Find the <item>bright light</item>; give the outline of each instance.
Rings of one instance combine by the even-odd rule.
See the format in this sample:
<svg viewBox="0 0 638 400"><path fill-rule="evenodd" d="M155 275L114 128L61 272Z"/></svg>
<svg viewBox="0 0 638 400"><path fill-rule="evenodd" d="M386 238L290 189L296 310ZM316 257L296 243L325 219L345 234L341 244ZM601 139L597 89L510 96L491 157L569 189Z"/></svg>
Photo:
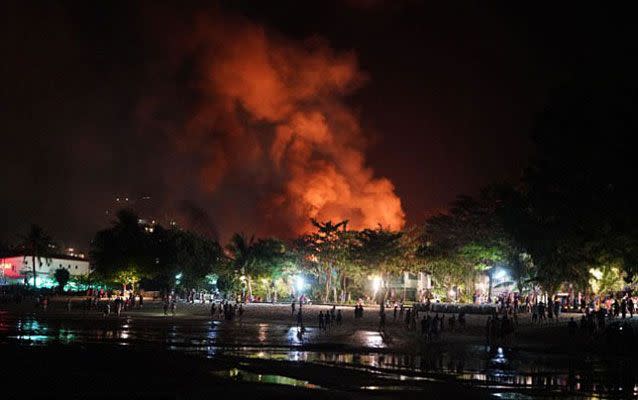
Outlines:
<svg viewBox="0 0 638 400"><path fill-rule="evenodd" d="M180 279L181 279L183 275L182 273L179 273L175 275L175 279L179 280Z"/></svg>
<svg viewBox="0 0 638 400"><path fill-rule="evenodd" d="M380 276L375 276L372 283L373 285L373 289L375 293L381 288L383 281Z"/></svg>
<svg viewBox="0 0 638 400"><path fill-rule="evenodd" d="M295 284L297 291L302 292L305 286L305 282L302 276L296 276L295 280Z"/></svg>
<svg viewBox="0 0 638 400"><path fill-rule="evenodd" d="M597 268L591 268L589 271L592 276L597 280L601 280L603 276L603 271Z"/></svg>
<svg viewBox="0 0 638 400"><path fill-rule="evenodd" d="M507 271L501 268L498 268L494 273L493 278L497 280L505 280L507 277Z"/></svg>
<svg viewBox="0 0 638 400"><path fill-rule="evenodd" d="M454 298L456 295L456 291L454 289L450 289L448 292L448 294L450 298Z"/></svg>

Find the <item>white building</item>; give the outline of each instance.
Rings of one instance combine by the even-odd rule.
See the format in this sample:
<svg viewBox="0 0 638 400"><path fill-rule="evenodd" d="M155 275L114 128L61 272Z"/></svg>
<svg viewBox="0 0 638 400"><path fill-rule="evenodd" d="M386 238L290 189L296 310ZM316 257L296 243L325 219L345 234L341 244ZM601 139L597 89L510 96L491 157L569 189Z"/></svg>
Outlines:
<svg viewBox="0 0 638 400"><path fill-rule="evenodd" d="M36 268L35 269L38 287L48 287L56 285L55 281L54 274L57 269L67 269L71 277L85 276L90 273L90 266L89 261L83 258L75 257L64 255L56 255L49 257L43 257L35 259ZM33 259L31 256L22 254L9 257L0 258L0 284L23 283L27 281L32 281L33 275Z"/></svg>

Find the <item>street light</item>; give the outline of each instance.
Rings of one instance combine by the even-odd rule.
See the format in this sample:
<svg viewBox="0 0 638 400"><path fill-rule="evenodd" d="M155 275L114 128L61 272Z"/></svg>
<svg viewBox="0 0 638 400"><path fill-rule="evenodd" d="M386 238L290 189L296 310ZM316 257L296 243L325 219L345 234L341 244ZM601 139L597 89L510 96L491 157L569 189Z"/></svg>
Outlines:
<svg viewBox="0 0 638 400"><path fill-rule="evenodd" d="M296 290L300 293L302 292L305 286L305 282L303 277L299 275L300 276L296 276L295 281L295 286Z"/></svg>

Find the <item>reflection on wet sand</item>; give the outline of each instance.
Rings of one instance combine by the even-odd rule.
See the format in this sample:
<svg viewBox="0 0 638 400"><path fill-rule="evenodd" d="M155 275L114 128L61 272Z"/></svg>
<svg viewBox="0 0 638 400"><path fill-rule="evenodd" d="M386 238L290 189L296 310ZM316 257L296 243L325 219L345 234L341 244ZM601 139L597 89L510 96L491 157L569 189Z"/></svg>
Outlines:
<svg viewBox="0 0 638 400"><path fill-rule="evenodd" d="M0 343L34 346L46 346L52 344L107 344L119 346L137 345L166 348L213 358L223 358L241 364L252 365L250 360L289 363L304 362L308 365L325 366L370 376L376 380L376 384L355 386L359 390L413 390L423 382L463 382L500 393L502 398L509 392L567 391L577 394L638 394L637 380L631 363L609 363L593 359L572 359L546 355L542 357L501 347L471 346L444 350L433 348L426 353L414 354L387 352L382 335L377 332L356 329L348 340L356 344L354 351L339 351L324 345L331 340L313 327L307 327L303 333L295 326L265 323L222 323L218 321L192 320L175 321L127 318L102 320L36 318L28 315L14 315L0 311ZM314 388L325 387L312 381L294 378L279 374L260 373L236 368L214 373L218 376L254 382L271 383ZM334 385L343 386L343 382L334 381Z"/></svg>

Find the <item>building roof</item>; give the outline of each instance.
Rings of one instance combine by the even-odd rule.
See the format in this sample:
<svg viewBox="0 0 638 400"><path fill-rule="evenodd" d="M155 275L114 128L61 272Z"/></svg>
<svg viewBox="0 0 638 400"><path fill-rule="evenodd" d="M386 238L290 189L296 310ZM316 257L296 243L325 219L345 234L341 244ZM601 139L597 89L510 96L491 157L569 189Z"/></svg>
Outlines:
<svg viewBox="0 0 638 400"><path fill-rule="evenodd" d="M89 262L89 258L84 258L71 256L64 254L51 254L46 256L42 256L39 258L46 259L57 259L77 261L82 261ZM31 257L31 254L24 252L15 252L0 256L0 258L5 258L26 257Z"/></svg>

